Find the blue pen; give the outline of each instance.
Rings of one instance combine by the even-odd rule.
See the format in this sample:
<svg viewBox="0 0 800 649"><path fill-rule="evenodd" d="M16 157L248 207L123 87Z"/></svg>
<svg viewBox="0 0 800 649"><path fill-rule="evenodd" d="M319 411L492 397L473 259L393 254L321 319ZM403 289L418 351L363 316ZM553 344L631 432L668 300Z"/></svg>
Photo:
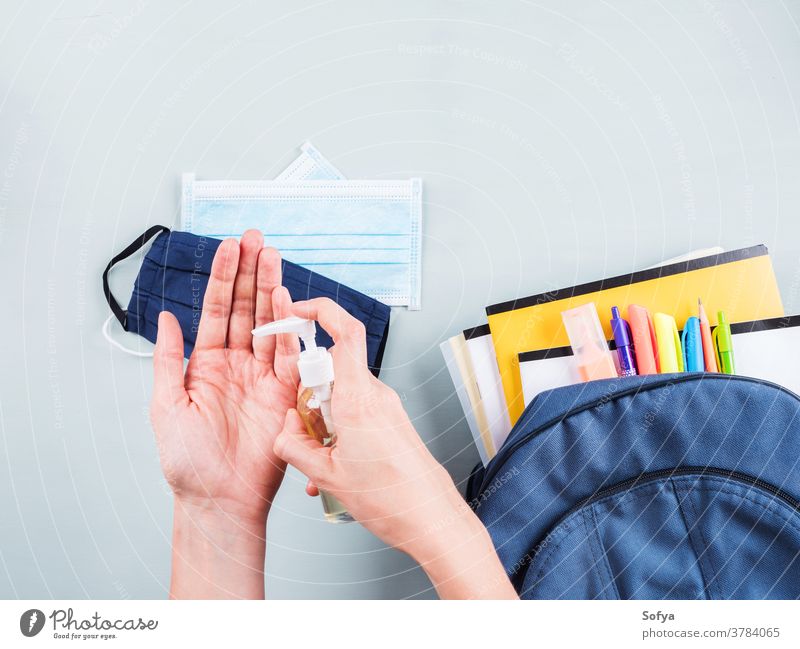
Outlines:
<svg viewBox="0 0 800 649"><path fill-rule="evenodd" d="M614 306L612 312L611 326L614 338L619 364L620 372L620 376L633 376L637 375L637 369L631 337L631 332L628 322L621 317L618 307Z"/></svg>
<svg viewBox="0 0 800 649"><path fill-rule="evenodd" d="M698 318L693 316L688 318L684 327L681 340L683 351L684 366L686 371L704 371L705 367L701 333L700 322Z"/></svg>

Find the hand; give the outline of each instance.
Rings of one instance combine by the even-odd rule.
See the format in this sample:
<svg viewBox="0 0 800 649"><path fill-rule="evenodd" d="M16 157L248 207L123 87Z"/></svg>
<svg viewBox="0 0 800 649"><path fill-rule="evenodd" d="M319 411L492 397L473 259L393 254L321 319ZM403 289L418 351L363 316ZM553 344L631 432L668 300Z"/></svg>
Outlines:
<svg viewBox="0 0 800 649"><path fill-rule="evenodd" d="M320 298L292 305L293 315L318 321L334 340L333 354L335 379L332 401L332 417L338 438L335 447L323 446L308 435L296 411L289 410L283 430L275 443L276 453L306 474L312 480L307 489L313 495L319 488L337 497L355 518L385 542L408 553L421 563L442 597L512 597L516 596L499 562L486 530L461 497L448 473L432 456L412 425L396 393L373 376L367 366L365 331L363 325L331 300Z"/></svg>
<svg viewBox="0 0 800 649"><path fill-rule="evenodd" d="M290 315L291 298L281 284L281 259L276 250L263 247L262 233L252 230L245 233L240 244L229 238L216 251L205 296L196 344L184 375L182 333L177 319L169 312L161 312L154 358L154 390L150 411L164 474L175 495L175 538L182 544L193 536L185 529L186 524L200 529L215 550L225 550L234 542L253 564L263 572L264 527L269 508L282 479L286 464L273 453L273 443L282 426L287 410L297 403L296 356L300 349L296 336L290 335L252 339L251 331L255 326ZM250 538L257 547L241 542Z"/></svg>

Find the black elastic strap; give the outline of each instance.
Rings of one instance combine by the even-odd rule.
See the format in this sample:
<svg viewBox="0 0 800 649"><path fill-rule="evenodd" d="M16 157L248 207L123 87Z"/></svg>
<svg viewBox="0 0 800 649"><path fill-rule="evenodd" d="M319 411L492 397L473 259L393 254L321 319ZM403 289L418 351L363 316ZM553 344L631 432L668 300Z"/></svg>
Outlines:
<svg viewBox="0 0 800 649"><path fill-rule="evenodd" d="M171 232L168 227L160 225L156 225L147 229L141 236L136 239L123 250L111 259L104 271L102 277L104 294L111 310L124 329L126 329L127 311L122 308L111 293L108 281L108 275L112 267L120 261L129 257L146 245L147 242L154 236L163 232Z"/></svg>

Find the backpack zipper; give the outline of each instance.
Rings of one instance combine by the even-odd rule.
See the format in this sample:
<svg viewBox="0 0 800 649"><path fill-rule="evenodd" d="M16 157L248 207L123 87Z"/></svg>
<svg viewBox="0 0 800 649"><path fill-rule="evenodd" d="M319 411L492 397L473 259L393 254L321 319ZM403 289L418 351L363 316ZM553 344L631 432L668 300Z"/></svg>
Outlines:
<svg viewBox="0 0 800 649"><path fill-rule="evenodd" d="M596 407L602 401L600 399L572 408L560 416L552 418L543 424L533 429L509 446L504 446L488 465L478 493L479 496L491 482L514 451L543 431L557 423L583 411ZM776 388L796 399L800 399L798 395L784 387L766 380L743 376L708 373L694 373L683 376L671 376L661 381L655 381L646 385L637 385L614 395L610 401L616 401L620 398L642 392L646 392L670 383L674 384L697 380L721 379L728 381L732 380L756 383ZM610 402L606 398L605 403Z"/></svg>
<svg viewBox="0 0 800 649"><path fill-rule="evenodd" d="M691 466L658 470L638 475L601 490L583 499L562 516L554 528L575 512L585 507L592 502L629 490L636 486L665 478L670 478L688 475L711 476L721 477L748 484L766 491L785 502L791 507L800 512L800 500L787 492L763 480L741 472L713 467L705 467Z"/></svg>

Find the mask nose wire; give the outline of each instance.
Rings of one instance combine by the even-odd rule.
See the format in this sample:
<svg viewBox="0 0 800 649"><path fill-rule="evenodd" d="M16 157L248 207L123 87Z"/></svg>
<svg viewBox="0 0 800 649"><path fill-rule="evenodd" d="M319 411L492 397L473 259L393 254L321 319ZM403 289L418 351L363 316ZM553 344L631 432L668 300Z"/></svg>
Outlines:
<svg viewBox="0 0 800 649"><path fill-rule="evenodd" d="M145 358L153 357L153 352L144 352L131 349L126 347L112 338L109 329L111 321L115 319L115 315L111 314L105 321L101 330L103 337L113 346L130 355Z"/></svg>

